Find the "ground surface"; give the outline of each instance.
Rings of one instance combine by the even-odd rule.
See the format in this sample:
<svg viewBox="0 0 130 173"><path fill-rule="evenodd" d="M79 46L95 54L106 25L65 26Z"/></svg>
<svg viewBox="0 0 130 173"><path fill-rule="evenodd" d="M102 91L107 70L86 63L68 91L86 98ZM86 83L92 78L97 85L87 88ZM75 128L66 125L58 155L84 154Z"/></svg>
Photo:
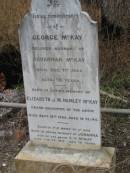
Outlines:
<svg viewBox="0 0 130 173"><path fill-rule="evenodd" d="M8 117L3 117L0 121L0 173L13 173L15 172L14 165L14 159L16 155L25 144L28 138L27 131L26 126L27 128L26 119L26 112L25 110L21 110L20 113L18 110L14 110Z"/></svg>
<svg viewBox="0 0 130 173"><path fill-rule="evenodd" d="M16 110L7 117L2 118L0 121L0 169L0 173L15 173L14 160L15 157L23 146L24 146L28 139L27 120L26 111L24 110ZM124 115L119 118L115 115L107 115L107 114L102 116L102 126L103 146L105 146L116 147L117 153L117 173L129 173L130 171L130 117Z"/></svg>

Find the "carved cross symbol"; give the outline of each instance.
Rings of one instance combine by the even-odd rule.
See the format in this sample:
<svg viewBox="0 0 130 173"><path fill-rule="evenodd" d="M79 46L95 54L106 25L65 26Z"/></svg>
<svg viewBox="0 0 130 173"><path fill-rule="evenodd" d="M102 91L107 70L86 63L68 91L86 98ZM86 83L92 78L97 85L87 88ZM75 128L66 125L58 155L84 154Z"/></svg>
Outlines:
<svg viewBox="0 0 130 173"><path fill-rule="evenodd" d="M60 5L58 1L59 0L48 0L48 5L46 6L51 7L49 6L58 7Z"/></svg>

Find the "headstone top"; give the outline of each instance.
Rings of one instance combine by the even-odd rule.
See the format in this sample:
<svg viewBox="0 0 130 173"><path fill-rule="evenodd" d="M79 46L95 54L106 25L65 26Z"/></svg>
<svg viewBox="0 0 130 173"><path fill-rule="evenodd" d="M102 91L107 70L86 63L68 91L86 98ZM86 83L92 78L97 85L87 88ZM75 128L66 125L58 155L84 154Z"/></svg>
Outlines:
<svg viewBox="0 0 130 173"><path fill-rule="evenodd" d="M37 12L41 14L55 13L56 14L69 14L76 13L76 14L81 12L81 6L79 0L32 0L32 4L31 11L33 12ZM73 7L73 10L74 11L71 10L72 8L69 7Z"/></svg>

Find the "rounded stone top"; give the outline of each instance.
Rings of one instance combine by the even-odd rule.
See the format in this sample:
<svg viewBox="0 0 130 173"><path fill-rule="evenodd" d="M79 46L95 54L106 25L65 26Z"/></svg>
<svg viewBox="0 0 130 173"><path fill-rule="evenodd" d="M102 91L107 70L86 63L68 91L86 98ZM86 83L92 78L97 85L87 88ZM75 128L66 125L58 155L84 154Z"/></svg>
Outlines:
<svg viewBox="0 0 130 173"><path fill-rule="evenodd" d="M32 0L31 11L33 12L37 12L41 14L76 14L81 12L81 6L79 0Z"/></svg>

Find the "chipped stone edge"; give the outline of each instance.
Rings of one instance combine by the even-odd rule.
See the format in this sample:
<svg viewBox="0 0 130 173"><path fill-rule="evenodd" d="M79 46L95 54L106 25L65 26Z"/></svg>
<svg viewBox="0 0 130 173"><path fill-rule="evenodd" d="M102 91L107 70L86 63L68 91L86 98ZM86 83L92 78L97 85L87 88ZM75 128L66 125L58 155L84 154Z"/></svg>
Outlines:
<svg viewBox="0 0 130 173"><path fill-rule="evenodd" d="M97 21L94 21L86 11L81 11L81 14L85 15L89 21L91 23L96 25L97 23Z"/></svg>

